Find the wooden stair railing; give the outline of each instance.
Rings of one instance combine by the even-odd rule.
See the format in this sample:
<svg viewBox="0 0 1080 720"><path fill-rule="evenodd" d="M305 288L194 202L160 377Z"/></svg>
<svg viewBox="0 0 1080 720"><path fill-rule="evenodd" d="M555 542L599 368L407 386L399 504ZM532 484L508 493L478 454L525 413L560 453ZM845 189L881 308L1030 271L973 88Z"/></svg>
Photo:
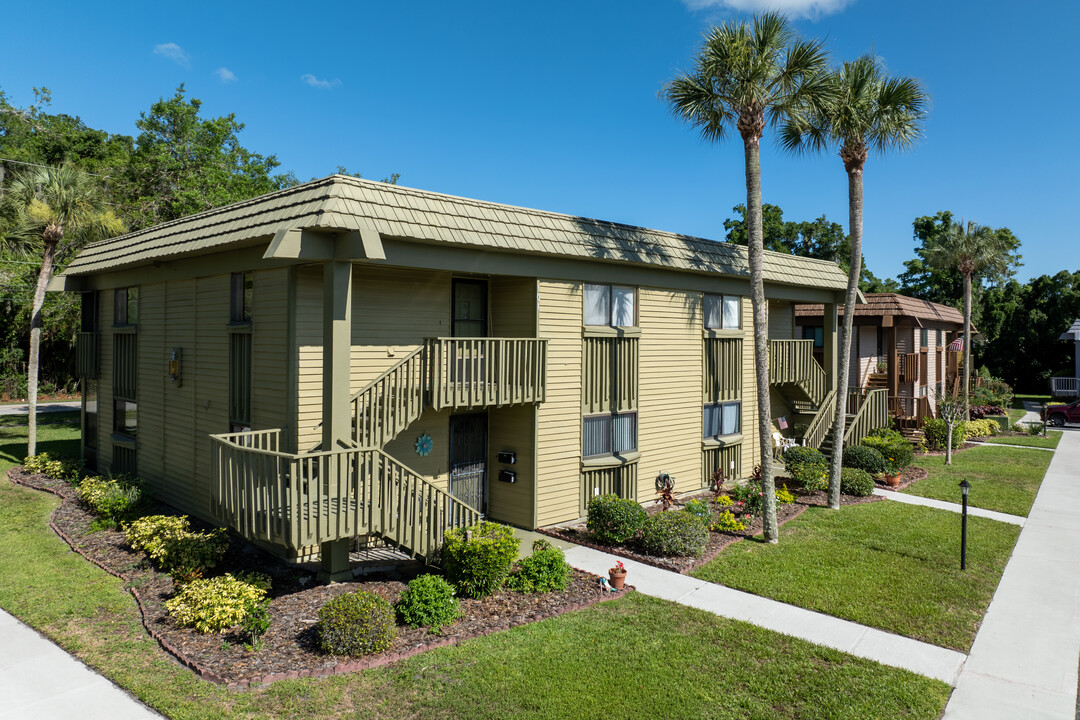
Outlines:
<svg viewBox="0 0 1080 720"><path fill-rule="evenodd" d="M426 393L425 350L421 347L411 352L353 396L350 401L353 421L353 439L357 446L363 448L382 447L399 434L422 414L427 405Z"/></svg>
<svg viewBox="0 0 1080 720"><path fill-rule="evenodd" d="M377 448L347 448L303 454L284 453L277 450L281 430L211 435L214 455L212 491L212 509L217 519L249 539L266 541L295 549L317 546L324 542L371 534L382 538L411 555L428 559L441 544L446 530L473 524L484 517L478 510L467 505Z"/></svg>
<svg viewBox="0 0 1080 720"><path fill-rule="evenodd" d="M819 406L818 410L804 434L804 445L819 449L831 430L834 423L835 407L835 390L831 390L826 395Z"/></svg>

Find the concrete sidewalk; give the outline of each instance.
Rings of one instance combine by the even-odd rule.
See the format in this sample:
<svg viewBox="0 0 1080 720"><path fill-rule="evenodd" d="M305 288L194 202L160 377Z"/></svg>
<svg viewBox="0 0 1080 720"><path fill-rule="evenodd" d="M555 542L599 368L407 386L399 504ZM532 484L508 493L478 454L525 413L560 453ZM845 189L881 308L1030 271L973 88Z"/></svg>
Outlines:
<svg viewBox="0 0 1080 720"><path fill-rule="evenodd" d="M720 616L742 621L888 665L909 670L954 685L966 657L961 653L723 586L580 546L573 546L565 551L567 562L573 567L602 576L620 559L628 569L628 580L639 592L701 609Z"/></svg>
<svg viewBox="0 0 1080 720"><path fill-rule="evenodd" d="M962 513L962 505L913 495L907 495L900 492L875 488L873 493L886 499L908 504L919 505L957 513ZM978 508L968 505L968 515L982 517L1023 527L1026 522L1026 518L1005 513Z"/></svg>
<svg viewBox="0 0 1080 720"><path fill-rule="evenodd" d="M139 720L158 719L162 717L34 631L0 608L0 719L41 720L69 720L73 718L108 718L112 720Z"/></svg>
<svg viewBox="0 0 1080 720"><path fill-rule="evenodd" d="M38 414L69 411L81 409L81 401L65 401L61 402L55 402L38 404L37 409ZM29 412L29 405L26 402L7 405L0 405L0 415L27 415Z"/></svg>
<svg viewBox="0 0 1080 720"><path fill-rule="evenodd" d="M1074 719L1077 715L1078 658L1080 654L1080 526L1080 429L1066 428L997 590L985 616L943 717L948 720Z"/></svg>

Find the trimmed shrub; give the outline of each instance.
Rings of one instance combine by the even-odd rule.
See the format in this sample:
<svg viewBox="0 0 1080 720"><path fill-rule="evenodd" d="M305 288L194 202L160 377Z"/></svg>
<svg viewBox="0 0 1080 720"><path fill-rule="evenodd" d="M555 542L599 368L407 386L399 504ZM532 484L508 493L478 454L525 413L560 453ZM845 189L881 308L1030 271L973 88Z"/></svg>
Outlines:
<svg viewBox="0 0 1080 720"><path fill-rule="evenodd" d="M814 464L827 465L827 459L823 453L814 448L803 446L797 446L786 449L781 457L787 471L791 472L793 466L804 464Z"/></svg>
<svg viewBox="0 0 1080 720"><path fill-rule="evenodd" d="M589 502L587 512L587 527L595 540L602 544L613 545L620 544L632 537L641 529L648 515L643 508L632 500L620 498L613 494L595 496Z"/></svg>
<svg viewBox="0 0 1080 720"><path fill-rule="evenodd" d="M458 591L465 597L480 598L492 594L500 589L510 572L520 543L509 526L484 521L467 528L457 528L446 533L442 553L442 559L447 579L454 584Z"/></svg>
<svg viewBox="0 0 1080 720"><path fill-rule="evenodd" d="M868 433L867 437L879 438L895 442L903 441L907 441L903 434L896 430L889 427L882 427L880 428L875 428Z"/></svg>
<svg viewBox="0 0 1080 720"><path fill-rule="evenodd" d="M224 631L243 622L252 607L256 606L264 600L267 591L242 581L229 574L213 578L194 580L188 584L173 598L166 602L167 610L180 626L190 626L203 633Z"/></svg>
<svg viewBox="0 0 1080 720"><path fill-rule="evenodd" d="M849 495L863 497L871 495L875 486L874 480L870 474L864 470L853 467L845 467L841 469L841 493Z"/></svg>
<svg viewBox="0 0 1080 720"><path fill-rule="evenodd" d="M861 445L878 450L887 462L891 460L894 465L901 467L906 467L910 465L914 457L914 453L911 443L901 436L899 440L893 440L879 437L867 436L861 441Z"/></svg>
<svg viewBox="0 0 1080 720"><path fill-rule="evenodd" d="M809 491L823 490L827 488L827 457L817 449L803 446L795 446L784 451L782 458L788 475L797 483Z"/></svg>
<svg viewBox="0 0 1080 720"><path fill-rule="evenodd" d="M807 463L795 465L790 472L792 480L810 492L827 490L828 485L828 468L826 463Z"/></svg>
<svg viewBox="0 0 1080 720"><path fill-rule="evenodd" d="M563 591L569 583L569 569L563 551L542 539L538 539L533 543L532 554L519 562L516 569L510 576L507 583L511 589L524 593Z"/></svg>
<svg viewBox="0 0 1080 720"><path fill-rule="evenodd" d="M397 616L403 624L411 628L428 627L432 633L438 633L442 628L453 624L462 614L452 585L440 576L432 574L424 574L409 582L407 588L396 603Z"/></svg>
<svg viewBox="0 0 1080 720"><path fill-rule="evenodd" d="M779 504L791 504L795 502L795 495L788 490L785 484L781 489L777 490L775 494L776 499Z"/></svg>
<svg viewBox="0 0 1080 720"><path fill-rule="evenodd" d="M966 436L967 438L976 437L989 437L997 434L1000 428L998 421L987 419L970 420L964 423Z"/></svg>
<svg viewBox="0 0 1080 720"><path fill-rule="evenodd" d="M184 578L197 578L214 567L223 557L228 547L227 531L221 528L215 529L207 533L189 531L189 517L156 515L142 517L124 525L125 538L133 549L145 551L163 570Z"/></svg>
<svg viewBox="0 0 1080 720"><path fill-rule="evenodd" d="M137 513L143 501L140 479L129 476L117 475L115 476L96 476L84 478L76 490L76 495L88 508L102 519L115 526Z"/></svg>
<svg viewBox="0 0 1080 720"><path fill-rule="evenodd" d="M389 648L396 636L395 613L388 601L373 593L360 591L340 595L326 602L318 611L317 631L319 646L322 651L329 654L355 656L380 652Z"/></svg>
<svg viewBox="0 0 1080 720"><path fill-rule="evenodd" d="M872 475L885 472L886 466L886 460L879 451L870 447L859 445L844 448L842 458L842 466L861 469Z"/></svg>
<svg viewBox="0 0 1080 720"><path fill-rule="evenodd" d="M710 529L720 531L735 532L745 530L747 526L737 518L729 511L725 510L720 513Z"/></svg>
<svg viewBox="0 0 1080 720"><path fill-rule="evenodd" d="M947 425L944 419L929 418L924 421L923 430L927 448L932 451L939 451L945 448L947 433ZM953 449L959 448L967 437L965 422L959 422L954 426L952 440Z"/></svg>
<svg viewBox="0 0 1080 720"><path fill-rule="evenodd" d="M62 457L54 458L47 453L40 453L33 456L26 457L23 463L23 467L27 472L44 474L53 479L63 480L76 485L83 476L84 464L81 459Z"/></svg>
<svg viewBox="0 0 1080 720"><path fill-rule="evenodd" d="M699 556L708 542L709 528L697 517L687 512L660 512L648 518L642 528L641 535L642 546L648 554L659 556Z"/></svg>
<svg viewBox="0 0 1080 720"><path fill-rule="evenodd" d="M709 502L702 499L693 499L684 504L683 510L701 519L707 526L711 524L712 520L712 512L709 506Z"/></svg>

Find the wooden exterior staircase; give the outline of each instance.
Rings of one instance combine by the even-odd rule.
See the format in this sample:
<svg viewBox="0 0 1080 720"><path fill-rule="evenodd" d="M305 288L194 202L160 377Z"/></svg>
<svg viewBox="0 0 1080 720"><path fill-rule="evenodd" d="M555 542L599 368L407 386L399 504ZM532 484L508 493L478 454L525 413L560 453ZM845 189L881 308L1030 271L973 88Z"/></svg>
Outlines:
<svg viewBox="0 0 1080 720"><path fill-rule="evenodd" d="M281 451L281 429L211 435L213 451L211 505L217 519L249 539L268 542L296 550L363 535L379 537L413 557L430 558L449 529L475 524L484 516L476 509L460 501L381 450L427 409L492 407L544 401L546 392L546 340L531 338L430 338L350 398L353 426L350 446L299 453Z"/></svg>

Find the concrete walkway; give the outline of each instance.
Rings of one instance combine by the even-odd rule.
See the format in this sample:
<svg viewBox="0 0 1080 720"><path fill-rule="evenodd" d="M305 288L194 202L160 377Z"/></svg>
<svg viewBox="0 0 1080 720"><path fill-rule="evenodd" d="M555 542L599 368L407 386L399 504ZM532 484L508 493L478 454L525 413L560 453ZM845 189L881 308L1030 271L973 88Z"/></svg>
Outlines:
<svg viewBox="0 0 1080 720"><path fill-rule="evenodd" d="M108 718L112 720L137 720L158 719L162 717L104 678L93 671L5 611L0 611L0 719L41 720L69 720L73 718Z"/></svg>
<svg viewBox="0 0 1080 720"><path fill-rule="evenodd" d="M81 409L81 401L64 401L38 404L37 409L38 414L57 412L61 412ZM29 412L29 406L26 402L7 405L0 405L0 415L27 415Z"/></svg>
<svg viewBox="0 0 1080 720"><path fill-rule="evenodd" d="M982 623L943 717L947 720L1051 720L1073 720L1077 712L1078 658L1080 654L1080 526L1080 429L1066 428L997 590Z"/></svg>
<svg viewBox="0 0 1080 720"><path fill-rule="evenodd" d="M575 568L603 576L620 559L628 569L628 580L639 592L704 610L723 617L739 620L888 665L905 669L949 683L954 684L966 657L961 653L769 599L580 546L573 546L565 551L567 562Z"/></svg>
<svg viewBox="0 0 1080 720"><path fill-rule="evenodd" d="M919 505L958 513L962 513L962 505L913 495L907 495L900 492L874 488L874 494L887 499L907 504ZM982 517L1023 527L1026 521L1024 517L968 506L968 515Z"/></svg>

